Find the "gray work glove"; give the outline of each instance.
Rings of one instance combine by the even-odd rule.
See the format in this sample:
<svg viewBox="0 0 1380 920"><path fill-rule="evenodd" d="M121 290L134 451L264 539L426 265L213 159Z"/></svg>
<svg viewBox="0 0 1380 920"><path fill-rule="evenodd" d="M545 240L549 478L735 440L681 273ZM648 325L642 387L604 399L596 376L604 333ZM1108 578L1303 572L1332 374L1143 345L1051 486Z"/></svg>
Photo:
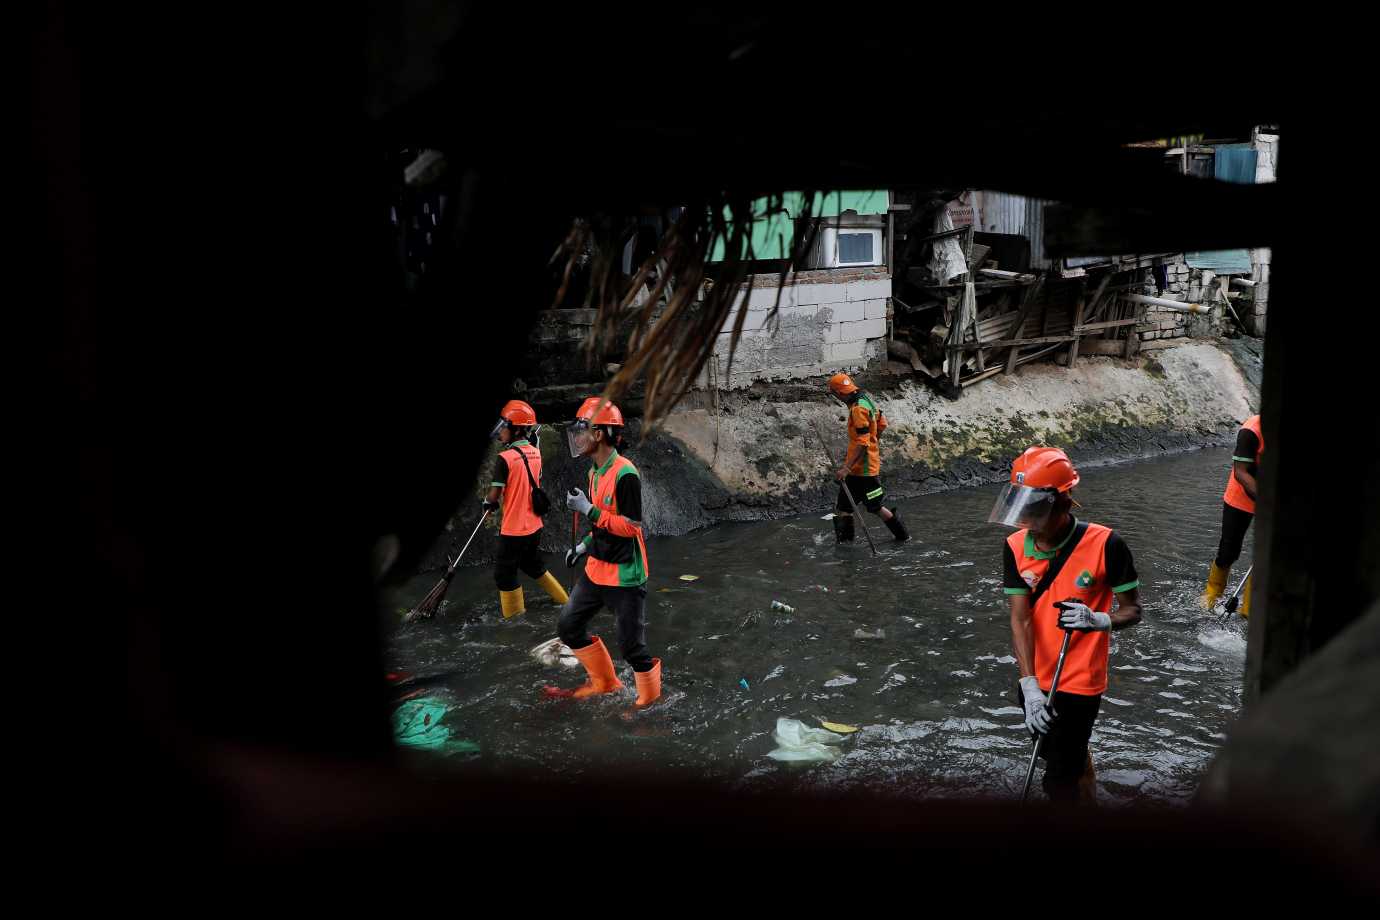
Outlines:
<svg viewBox="0 0 1380 920"><path fill-rule="evenodd" d="M1110 614L1093 611L1074 597L1053 605L1061 610L1058 623L1059 627L1066 630L1077 630L1085 633L1090 631L1109 632L1111 628Z"/></svg>
<svg viewBox="0 0 1380 920"><path fill-rule="evenodd" d="M501 503L496 502L492 503L485 499L482 503L484 512L493 512L495 513L499 511L501 507Z"/></svg>
<svg viewBox="0 0 1380 920"><path fill-rule="evenodd" d="M579 557L589 550L585 543L581 542L576 545L575 549L567 551L565 561L567 568L574 568Z"/></svg>
<svg viewBox="0 0 1380 920"><path fill-rule="evenodd" d="M1025 726L1033 735L1048 733L1051 724L1050 713L1047 707L1047 697L1040 687L1036 677L1032 676L1021 679L1020 686L1024 696L1024 705L1026 716Z"/></svg>
<svg viewBox="0 0 1380 920"><path fill-rule="evenodd" d="M566 509L588 516L594 505L588 500L583 491L577 488L572 488L566 498Z"/></svg>

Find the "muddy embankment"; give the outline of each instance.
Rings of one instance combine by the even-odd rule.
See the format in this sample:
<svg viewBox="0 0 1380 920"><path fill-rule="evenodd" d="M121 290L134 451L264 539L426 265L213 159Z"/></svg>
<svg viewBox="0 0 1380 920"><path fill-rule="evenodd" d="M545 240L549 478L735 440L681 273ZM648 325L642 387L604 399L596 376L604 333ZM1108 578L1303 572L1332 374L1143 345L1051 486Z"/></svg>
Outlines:
<svg viewBox="0 0 1380 920"><path fill-rule="evenodd" d="M1253 339L1193 343L1145 352L1132 359L1096 356L1081 358L1076 371L1045 362L1023 365L1011 376L999 374L971 388L953 402L915 381L882 374L858 376L858 383L873 395L890 422L882 443L882 481L890 500L1005 480L1011 460L1032 444L1065 448L1076 465L1094 465L1231 443L1241 421L1258 411L1261 343ZM824 379L761 384L721 395L717 437L712 393L693 392L674 412L661 431L641 442L641 421L631 423L625 453L642 471L647 533L672 536L721 521L770 519L831 508L837 493L829 478L831 471L810 422L818 424L839 459L847 444L843 410L828 398ZM568 456L561 425L545 430L543 486L553 498L542 547L555 553L569 547L572 521L559 496L587 482L588 461ZM475 480L472 491L418 569L440 569L459 549L479 519L496 444ZM466 563L492 563L497 544L498 522L489 521L472 546Z"/></svg>

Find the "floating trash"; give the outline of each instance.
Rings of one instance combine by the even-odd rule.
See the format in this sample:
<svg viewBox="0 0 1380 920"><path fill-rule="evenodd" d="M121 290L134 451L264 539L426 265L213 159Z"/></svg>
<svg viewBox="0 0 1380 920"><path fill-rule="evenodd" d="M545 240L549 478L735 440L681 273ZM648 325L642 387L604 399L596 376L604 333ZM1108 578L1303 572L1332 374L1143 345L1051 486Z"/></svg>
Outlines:
<svg viewBox="0 0 1380 920"><path fill-rule="evenodd" d="M878 629L874 632L867 632L862 629L857 629L853 635L853 638L866 640L869 639L876 639L885 638L885 631L882 629Z"/></svg>
<svg viewBox="0 0 1380 920"><path fill-rule="evenodd" d="M580 663L574 652L557 637L534 647L531 651L532 656L542 663L551 666L559 665L567 667L577 667Z"/></svg>
<svg viewBox="0 0 1380 920"><path fill-rule="evenodd" d="M791 614L795 612L795 608L777 601L772 601L771 606L771 610Z"/></svg>
<svg viewBox="0 0 1380 920"><path fill-rule="evenodd" d="M839 674L838 676L824 682L824 687L837 687L846 686L857 682L857 678L852 677L845 674Z"/></svg>
<svg viewBox="0 0 1380 920"><path fill-rule="evenodd" d="M408 608L402 607L395 609L395 613L401 615L405 615L409 612Z"/></svg>
<svg viewBox="0 0 1380 920"><path fill-rule="evenodd" d="M697 575L682 575L678 578L683 581L692 581L697 580L701 577Z"/></svg>
<svg viewBox="0 0 1380 920"><path fill-rule="evenodd" d="M812 589L820 591L824 593L830 593L830 589L828 587L821 585L817 584L811 586Z"/></svg>
<svg viewBox="0 0 1380 920"><path fill-rule="evenodd" d="M837 733L850 733L858 731L857 727L821 720L821 723L824 728Z"/></svg>
<svg viewBox="0 0 1380 920"><path fill-rule="evenodd" d="M741 679L740 682L745 688L746 690L747 688L750 693L750 688L748 684L745 679Z"/></svg>
<svg viewBox="0 0 1380 920"><path fill-rule="evenodd" d="M662 588L659 593L677 593L683 591L683 589Z"/></svg>
<svg viewBox="0 0 1380 920"><path fill-rule="evenodd" d="M439 723L447 708L442 701L432 698L407 701L393 713L392 721L395 743L404 746L432 750L444 754L461 752L468 753L478 751L479 745L468 742L450 740L450 730Z"/></svg>
<svg viewBox="0 0 1380 920"><path fill-rule="evenodd" d="M821 520L833 520L836 516L833 512L822 517L821 516Z"/></svg>
<svg viewBox="0 0 1380 920"><path fill-rule="evenodd" d="M812 728L797 720L779 717L772 738L779 745L776 750L769 752L766 756L779 761L810 762L834 762L845 756L841 750L826 746L843 741L843 736L827 730Z"/></svg>

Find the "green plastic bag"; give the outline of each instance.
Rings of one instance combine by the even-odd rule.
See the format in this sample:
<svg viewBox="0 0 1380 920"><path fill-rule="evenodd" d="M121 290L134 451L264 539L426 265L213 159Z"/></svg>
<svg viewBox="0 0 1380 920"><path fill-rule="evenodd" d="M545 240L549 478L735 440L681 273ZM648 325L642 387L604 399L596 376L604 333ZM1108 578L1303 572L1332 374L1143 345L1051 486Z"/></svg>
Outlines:
<svg viewBox="0 0 1380 920"><path fill-rule="evenodd" d="M443 702L433 698L423 698L405 702L395 710L392 718L395 740L400 745L431 750L444 754L479 751L479 746L470 742L450 740L450 730L441 724L441 718L448 710Z"/></svg>

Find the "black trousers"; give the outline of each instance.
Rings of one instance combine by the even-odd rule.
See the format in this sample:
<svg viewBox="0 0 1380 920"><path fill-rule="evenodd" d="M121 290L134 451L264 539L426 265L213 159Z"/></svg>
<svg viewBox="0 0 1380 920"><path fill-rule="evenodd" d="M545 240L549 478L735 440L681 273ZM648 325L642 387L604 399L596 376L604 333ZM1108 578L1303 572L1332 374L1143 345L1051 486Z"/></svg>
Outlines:
<svg viewBox="0 0 1380 920"><path fill-rule="evenodd" d="M1216 561L1218 568L1229 569L1240 556L1245 534L1254 516L1253 513L1232 506L1224 501L1221 534Z"/></svg>
<svg viewBox="0 0 1380 920"><path fill-rule="evenodd" d="M852 514L852 508L844 491L845 484L859 508L876 514L882 509L883 491L878 478L874 476L865 477L848 474L844 483L840 484L836 506L836 512L840 514Z"/></svg>
<svg viewBox="0 0 1380 920"><path fill-rule="evenodd" d="M544 528L540 528L532 534L523 536L500 534L499 548L494 578L500 591L509 591L517 589L519 585L517 574L519 570L535 579L539 578L547 572L545 561L540 551L540 543Z"/></svg>
<svg viewBox="0 0 1380 920"><path fill-rule="evenodd" d="M1085 696L1060 692L1054 695L1052 709L1056 714L1041 751L1046 767L1041 784L1053 804L1077 806L1079 802L1079 781L1083 774L1090 735L1100 707L1101 695ZM1018 693L1016 699L1023 699L1023 693Z"/></svg>
<svg viewBox="0 0 1380 920"><path fill-rule="evenodd" d="M582 573L558 619L556 630L560 640L573 649L584 648L592 644L586 629L589 623L602 608L607 607L614 618L621 657L638 672L650 671L655 664L645 640L645 585L625 587L594 584Z"/></svg>

